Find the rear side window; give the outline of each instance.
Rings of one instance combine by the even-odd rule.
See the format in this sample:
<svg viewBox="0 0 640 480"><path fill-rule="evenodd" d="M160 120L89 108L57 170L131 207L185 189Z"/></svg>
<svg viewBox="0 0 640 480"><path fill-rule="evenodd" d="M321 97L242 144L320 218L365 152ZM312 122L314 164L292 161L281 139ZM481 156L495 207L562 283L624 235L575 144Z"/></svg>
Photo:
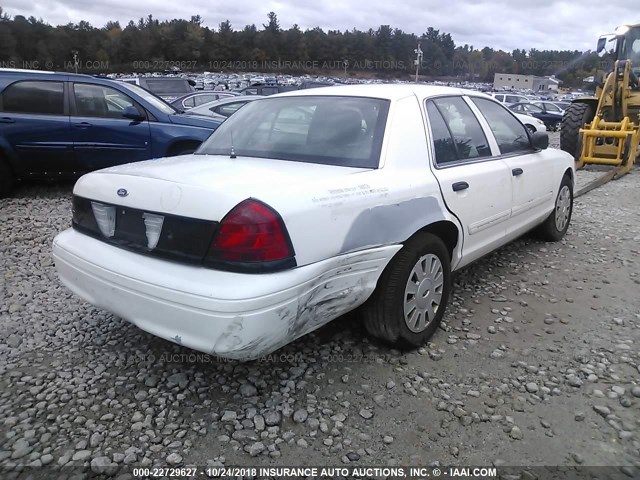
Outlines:
<svg viewBox="0 0 640 480"><path fill-rule="evenodd" d="M487 99L472 97L472 100L486 119L495 137L502 154L506 154L518 152L531 151L531 146L528 134L525 127L506 109L502 105Z"/></svg>
<svg viewBox="0 0 640 480"><path fill-rule="evenodd" d="M186 80L175 78L177 79L159 79L147 78L145 81L145 85L148 90L155 93L182 94L189 93L192 91L189 84Z"/></svg>
<svg viewBox="0 0 640 480"><path fill-rule="evenodd" d="M458 160L464 160L491 156L491 151L486 137L477 119L470 108L461 97L445 97L431 100L441 115L452 137Z"/></svg>
<svg viewBox="0 0 640 480"><path fill-rule="evenodd" d="M62 82L42 81L21 81L8 86L2 93L2 111L7 112L39 114L64 115L64 88Z"/></svg>
<svg viewBox="0 0 640 480"><path fill-rule="evenodd" d="M216 93L211 95L198 95L194 97L191 97L194 99L195 105L193 106L197 106L219 99L219 97Z"/></svg>
<svg viewBox="0 0 640 480"><path fill-rule="evenodd" d="M431 129L436 161L439 165L458 160L455 146L453 140L446 124L436 106L431 101L427 105L427 111Z"/></svg>

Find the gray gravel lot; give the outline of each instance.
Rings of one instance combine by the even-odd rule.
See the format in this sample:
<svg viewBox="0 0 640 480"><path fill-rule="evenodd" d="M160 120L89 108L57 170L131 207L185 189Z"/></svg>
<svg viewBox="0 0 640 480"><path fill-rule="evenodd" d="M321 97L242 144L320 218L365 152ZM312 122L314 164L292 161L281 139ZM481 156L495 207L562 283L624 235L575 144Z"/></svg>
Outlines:
<svg viewBox="0 0 640 480"><path fill-rule="evenodd" d="M21 186L13 199L0 200L0 478L46 472L45 478L53 475L53 468L65 465L124 478L124 466L213 465L434 465L618 465L632 479L640 476L640 169L578 199L567 238L552 245L525 236L455 275L454 295L443 325L428 345L414 352L398 352L368 338L354 315L347 315L258 362L244 363L218 361L152 336L77 298L58 283L50 253L53 236L70 225L70 184ZM20 465L49 466L45 469L20 471Z"/></svg>

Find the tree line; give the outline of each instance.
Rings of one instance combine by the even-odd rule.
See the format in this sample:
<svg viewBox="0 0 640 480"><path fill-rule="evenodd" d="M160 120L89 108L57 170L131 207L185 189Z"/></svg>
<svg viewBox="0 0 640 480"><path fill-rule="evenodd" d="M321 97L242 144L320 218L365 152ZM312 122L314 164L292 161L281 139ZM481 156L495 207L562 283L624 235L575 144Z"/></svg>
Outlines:
<svg viewBox="0 0 640 480"><path fill-rule="evenodd" d="M324 30L319 27L303 30L296 24L288 29L281 28L277 15L271 11L267 16L267 22L259 28L254 24L237 29L227 20L220 23L217 28L206 27L199 15L186 19L160 21L151 15L129 23L123 28L118 21L109 21L102 27L95 27L85 21L54 26L34 17L9 16L0 8L0 67L41 68L89 73L160 71L174 67L186 71L262 71L274 73L334 74L386 78L406 78L415 73L416 48L419 42L423 53L418 67L421 79L492 81L495 73L531 74L541 76L555 75L568 87L582 86L583 79L608 66L609 60L598 57L595 53L572 50L529 50L519 49L508 52L487 47L479 49L471 45L457 45L451 35L431 27L419 36L385 24L370 30Z"/></svg>

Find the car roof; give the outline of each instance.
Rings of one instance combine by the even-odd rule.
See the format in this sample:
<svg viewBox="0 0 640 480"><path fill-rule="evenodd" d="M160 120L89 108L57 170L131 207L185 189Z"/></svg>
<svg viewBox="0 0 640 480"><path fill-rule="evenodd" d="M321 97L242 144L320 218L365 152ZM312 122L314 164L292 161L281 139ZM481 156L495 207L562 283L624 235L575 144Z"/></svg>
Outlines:
<svg viewBox="0 0 640 480"><path fill-rule="evenodd" d="M487 98L493 98L480 92L458 88L432 85L410 84L376 84L360 85L352 85L336 86L313 88L281 93L273 96L281 97L286 96L341 96L368 97L392 100L396 100L411 96L416 96L422 98L426 98L445 95L468 95L479 96Z"/></svg>
<svg viewBox="0 0 640 480"><path fill-rule="evenodd" d="M79 74L68 72L60 72L41 70L15 69L9 68L0 68L0 75L10 75L20 77L32 78L34 76L63 76L68 79L71 80L75 79L84 80L90 79L99 81L102 80L107 80L111 81L111 79L83 74Z"/></svg>

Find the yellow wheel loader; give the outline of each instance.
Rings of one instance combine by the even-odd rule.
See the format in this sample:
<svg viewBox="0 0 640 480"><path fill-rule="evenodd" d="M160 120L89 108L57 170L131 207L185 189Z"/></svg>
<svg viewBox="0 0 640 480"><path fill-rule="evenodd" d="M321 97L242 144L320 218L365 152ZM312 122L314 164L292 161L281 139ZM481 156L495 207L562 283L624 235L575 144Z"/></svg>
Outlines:
<svg viewBox="0 0 640 480"><path fill-rule="evenodd" d="M604 50L608 41L615 41L615 60L612 71L598 84L594 97L585 97L574 100L566 110L562 120L560 142L561 149L573 155L576 160L576 169L588 164L605 165L618 167L580 190L577 195L596 187L611 179L617 178L629 172L640 152L638 147L640 122L640 24L619 26L614 33L600 37L597 48L598 54Z"/></svg>

